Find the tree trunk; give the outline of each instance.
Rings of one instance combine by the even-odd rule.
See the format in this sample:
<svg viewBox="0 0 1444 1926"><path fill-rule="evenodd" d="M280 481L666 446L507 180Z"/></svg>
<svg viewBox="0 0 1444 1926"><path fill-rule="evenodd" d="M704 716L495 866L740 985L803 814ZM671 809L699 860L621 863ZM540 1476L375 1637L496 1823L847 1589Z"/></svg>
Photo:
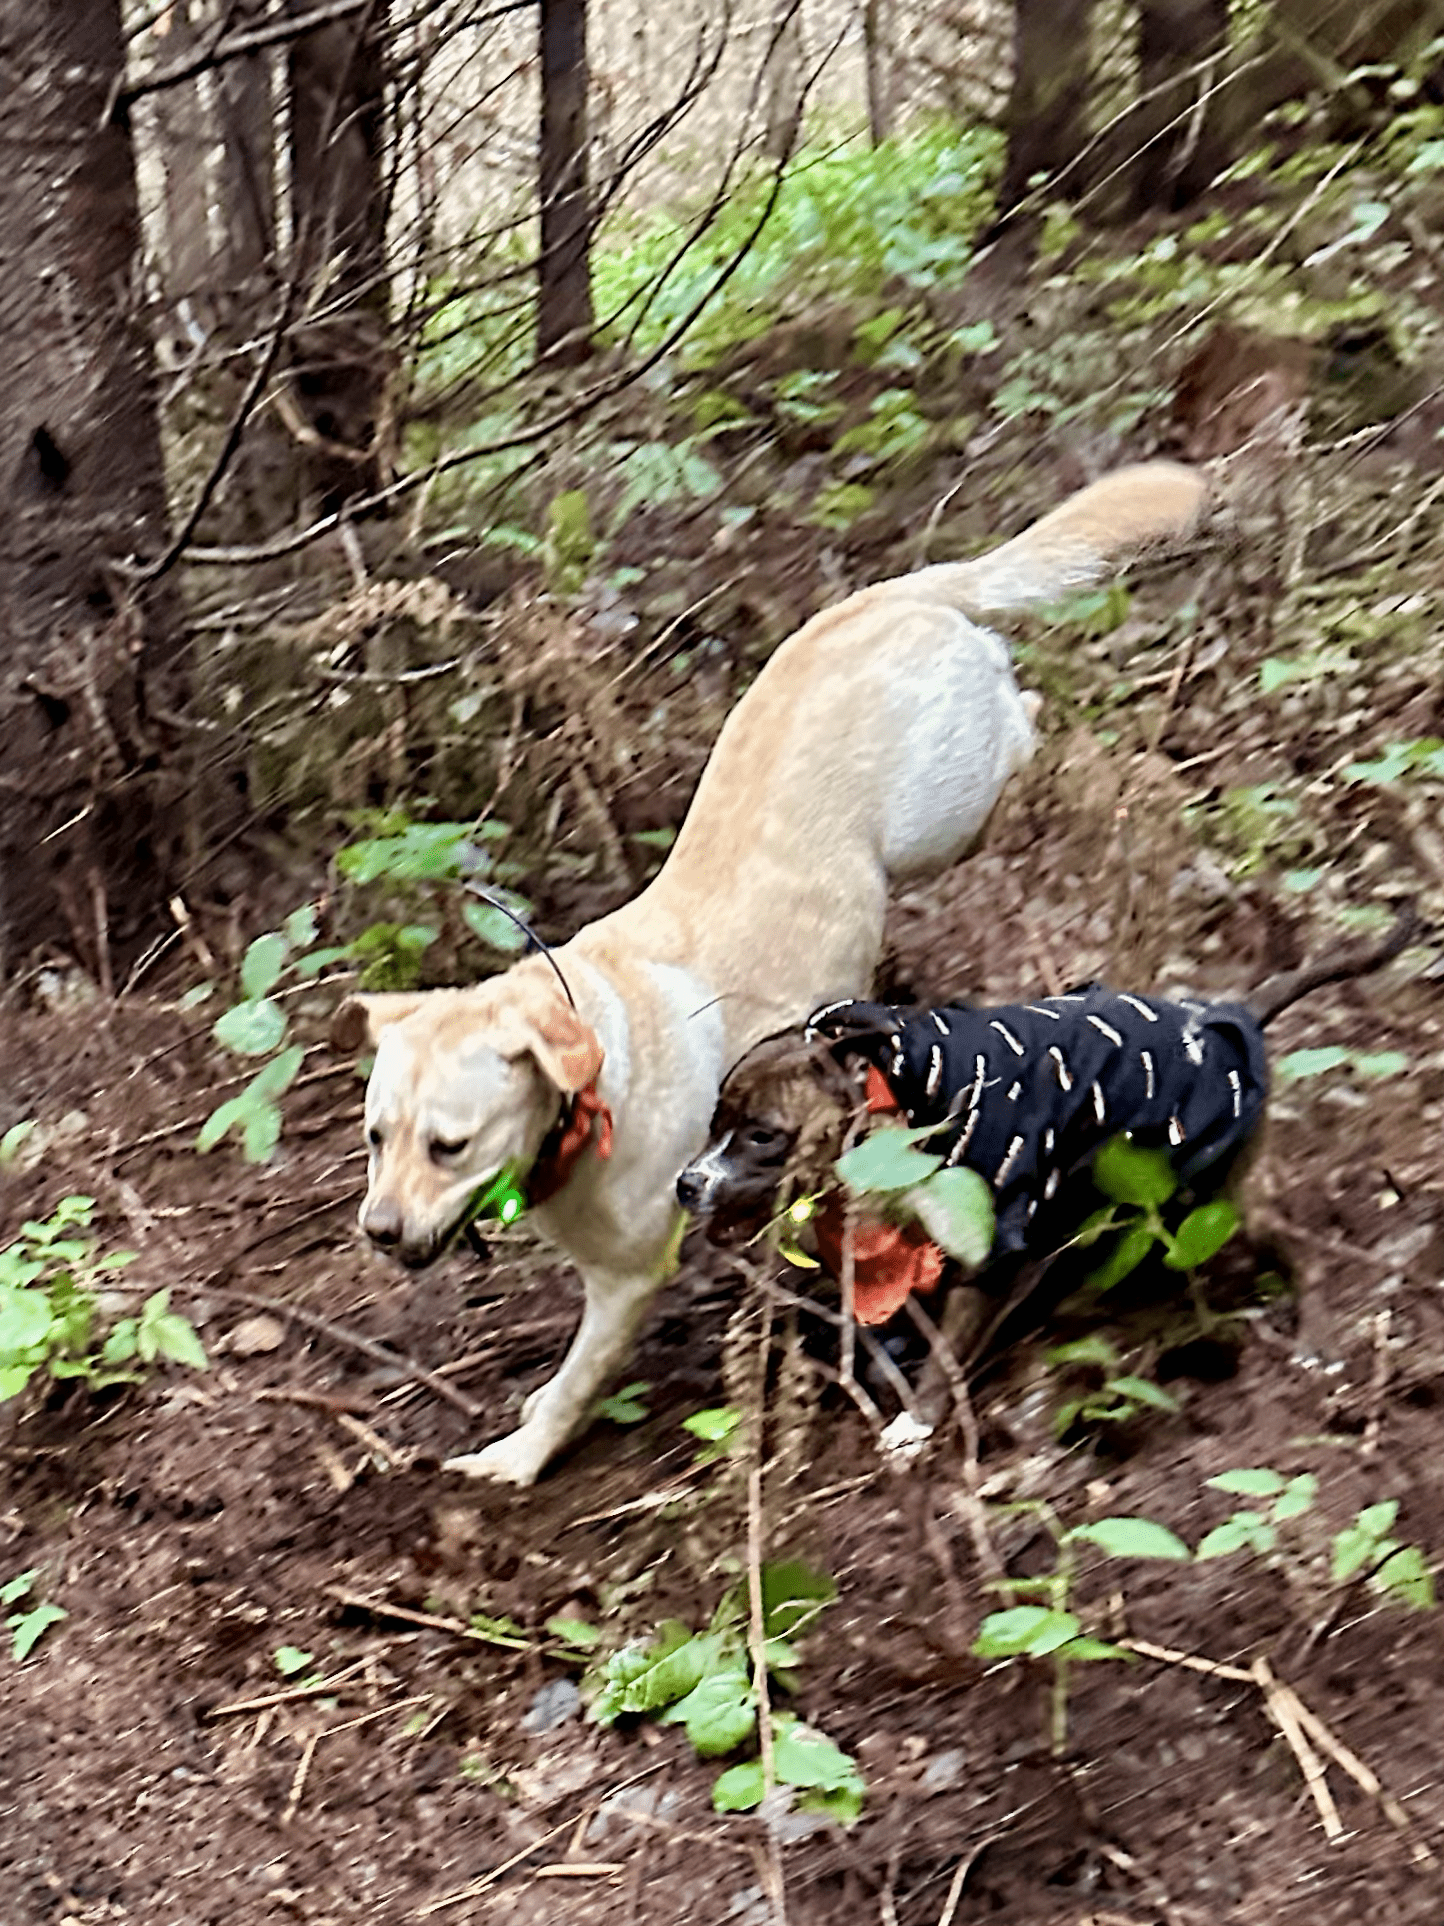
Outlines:
<svg viewBox="0 0 1444 1926"><path fill-rule="evenodd" d="M586 0L541 0L540 43L542 93L539 162L540 238L537 346L538 357L560 365L575 365L590 357L594 316L590 277L590 215L587 99Z"/></svg>
<svg viewBox="0 0 1444 1926"><path fill-rule="evenodd" d="M766 76L766 126L764 150L769 158L779 164L786 161L796 148L800 131L804 80L804 50L802 32L802 0L782 0L782 12L771 28L773 36L768 54Z"/></svg>
<svg viewBox="0 0 1444 1926"><path fill-rule="evenodd" d="M865 0L863 24L866 88L870 137L874 148L889 138L893 130L893 52L892 47L893 9L891 0Z"/></svg>
<svg viewBox="0 0 1444 1926"><path fill-rule="evenodd" d="M296 329L291 366L289 424L301 445L312 505L325 513L378 486L384 466L382 441L390 367L385 244L384 137L384 0L373 0L360 13L316 28L292 41L289 54L291 187L294 271L305 279L322 317ZM289 0L295 16L314 11L313 0Z"/></svg>
<svg viewBox="0 0 1444 1926"><path fill-rule="evenodd" d="M222 145L220 201L224 226L223 274L233 291L257 279L275 248L275 146L270 57L262 51L228 62L219 69L217 103ZM268 0L240 0L232 12L236 31L258 24L266 13Z"/></svg>
<svg viewBox="0 0 1444 1926"><path fill-rule="evenodd" d="M1034 176L1054 176L1076 158L1086 141L1091 58L1089 27L1093 0L1015 0L1013 80L1006 117L1007 153L999 201L1000 212L1006 214L1023 202ZM1075 195L1083 184L1076 175L1063 180L1059 191Z"/></svg>
<svg viewBox="0 0 1444 1926"><path fill-rule="evenodd" d="M164 896L162 876L179 812L156 794L160 749L153 712L176 701L181 670L163 596L132 594L120 564L163 547L168 523L150 347L139 313L139 223L129 127L104 111L123 62L119 0L0 0L0 96L7 102L7 174L0 206L0 350L7 400L0 421L0 968L44 943L75 949L108 985L113 961L141 943Z"/></svg>
<svg viewBox="0 0 1444 1926"><path fill-rule="evenodd" d="M207 179L210 140L199 79L191 79L159 94L155 106L156 139L163 167L166 247L165 291L171 307L194 300L210 283L209 201ZM167 31L161 41L168 59L180 60L193 51L196 30L192 22L193 7L184 0L176 0L166 18Z"/></svg>

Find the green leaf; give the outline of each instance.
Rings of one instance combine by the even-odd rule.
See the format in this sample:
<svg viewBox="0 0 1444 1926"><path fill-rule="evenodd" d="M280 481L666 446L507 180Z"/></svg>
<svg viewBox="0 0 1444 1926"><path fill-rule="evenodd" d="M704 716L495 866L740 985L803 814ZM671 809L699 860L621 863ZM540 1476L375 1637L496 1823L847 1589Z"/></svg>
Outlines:
<svg viewBox="0 0 1444 1926"><path fill-rule="evenodd" d="M593 1409L594 1415L621 1425L630 1425L644 1420L649 1414L648 1406L640 1400L653 1388L649 1381L638 1381L624 1387L616 1393L598 1400Z"/></svg>
<svg viewBox="0 0 1444 1926"><path fill-rule="evenodd" d="M12 1655L16 1661L25 1659L49 1626L65 1619L69 1614L62 1608L50 1602L41 1602L28 1612L11 1617L6 1623L12 1628Z"/></svg>
<svg viewBox="0 0 1444 1926"><path fill-rule="evenodd" d="M292 1677L308 1668L313 1663L314 1653L289 1645L283 1645L273 1652L273 1661L277 1669L283 1677Z"/></svg>
<svg viewBox="0 0 1444 1926"><path fill-rule="evenodd" d="M682 1427L700 1440L710 1443L721 1443L728 1439L735 1431L743 1419L741 1412L733 1407L716 1407L700 1410L682 1421Z"/></svg>
<svg viewBox="0 0 1444 1926"><path fill-rule="evenodd" d="M1180 1408L1177 1400L1155 1383L1141 1377L1126 1374L1106 1380L1104 1390L1161 1410L1175 1412Z"/></svg>
<svg viewBox="0 0 1444 1926"><path fill-rule="evenodd" d="M862 1812L866 1789L859 1773L855 1784L849 1783L832 1788L812 1788L801 1793L795 1802L797 1811L819 1814L844 1827L854 1824Z"/></svg>
<svg viewBox="0 0 1444 1926"><path fill-rule="evenodd" d="M1045 1362L1052 1366L1094 1365L1110 1370L1118 1360L1118 1354L1112 1343L1100 1333L1091 1333L1084 1337L1052 1347L1045 1354Z"/></svg>
<svg viewBox="0 0 1444 1926"><path fill-rule="evenodd" d="M1350 1052L1342 1046L1321 1046L1302 1049L1289 1053L1279 1060L1274 1069L1275 1079L1284 1083L1316 1077L1349 1061Z"/></svg>
<svg viewBox="0 0 1444 1926"><path fill-rule="evenodd" d="M1143 1147L1120 1134L1102 1145L1092 1161L1092 1181L1097 1189L1115 1202L1142 1206L1163 1204L1177 1191L1178 1179L1166 1151L1160 1147Z"/></svg>
<svg viewBox="0 0 1444 1926"><path fill-rule="evenodd" d="M917 1186L909 1201L932 1240L950 1255L970 1269L982 1268L991 1252L995 1229L995 1211L992 1191L985 1179L968 1167L941 1168Z"/></svg>
<svg viewBox="0 0 1444 1926"><path fill-rule="evenodd" d="M942 1167L942 1156L918 1151L908 1139L913 1133L885 1127L876 1131L838 1159L834 1167L839 1178L856 1195L896 1192L921 1183Z"/></svg>
<svg viewBox="0 0 1444 1926"><path fill-rule="evenodd" d="M1362 1509L1357 1515L1356 1524L1360 1530L1381 1540L1395 1525L1399 1509L1399 1501L1390 1499Z"/></svg>
<svg viewBox="0 0 1444 1926"><path fill-rule="evenodd" d="M1233 1495L1246 1496L1258 1498L1275 1497L1286 1488L1288 1481L1282 1474L1267 1468L1238 1468L1205 1480L1207 1487Z"/></svg>
<svg viewBox="0 0 1444 1926"><path fill-rule="evenodd" d="M710 1757L729 1752L749 1738L756 1725L756 1711L750 1678L738 1667L706 1673L692 1690L661 1714L661 1723L684 1723L688 1737L699 1756Z"/></svg>
<svg viewBox="0 0 1444 1926"><path fill-rule="evenodd" d="M1086 1283L1101 1293L1112 1288L1133 1272L1147 1256L1156 1240L1155 1231L1148 1224L1137 1224L1123 1233L1104 1263L1087 1275Z"/></svg>
<svg viewBox="0 0 1444 1926"><path fill-rule="evenodd" d="M240 983L244 998L251 1003L263 999L279 979L284 969L288 946L286 937L279 932L269 932L255 939L248 947L241 966Z"/></svg>
<svg viewBox="0 0 1444 1926"><path fill-rule="evenodd" d="M793 1638L837 1596L836 1585L828 1574L797 1560L764 1562L759 1575L765 1635L769 1640Z"/></svg>
<svg viewBox="0 0 1444 1926"><path fill-rule="evenodd" d="M265 1055L278 1046L283 1039L288 1020L281 1007L267 997L257 1000L239 1002L229 1009L214 1023L212 1033L218 1042L235 1053L243 1055Z"/></svg>
<svg viewBox="0 0 1444 1926"><path fill-rule="evenodd" d="M318 923L315 905L307 903L301 906L290 914L283 922L282 929L286 940L294 949L303 950L314 942L318 929Z"/></svg>
<svg viewBox="0 0 1444 1926"><path fill-rule="evenodd" d="M1353 1059L1352 1068L1356 1074L1371 1079L1383 1079L1403 1074L1409 1069L1410 1059L1405 1053L1396 1050L1366 1054L1356 1054Z"/></svg>
<svg viewBox="0 0 1444 1926"><path fill-rule="evenodd" d="M128 1361L137 1354L139 1322L136 1317L125 1317L118 1320L108 1335L101 1350L101 1362L106 1365L117 1365Z"/></svg>
<svg viewBox="0 0 1444 1926"><path fill-rule="evenodd" d="M764 1777L760 1760L753 1760L731 1767L720 1775L713 1787L712 1801L714 1810L721 1813L753 1810L761 1802L764 1792Z"/></svg>
<svg viewBox="0 0 1444 1926"><path fill-rule="evenodd" d="M0 1284L0 1358L13 1361L17 1354L26 1352L44 1344L52 1326L53 1314L49 1297L44 1291Z"/></svg>
<svg viewBox="0 0 1444 1926"><path fill-rule="evenodd" d="M1352 1578L1367 1565L1380 1560L1381 1544L1388 1542L1385 1536L1364 1526L1362 1512L1358 1521L1334 1535L1331 1547L1331 1576L1334 1583L1343 1583Z"/></svg>
<svg viewBox="0 0 1444 1926"><path fill-rule="evenodd" d="M250 1102L248 1093L227 1100L217 1107L203 1123L196 1139L196 1150L201 1153L207 1153L218 1144L234 1124L243 1123L249 1113Z"/></svg>
<svg viewBox="0 0 1444 1926"><path fill-rule="evenodd" d="M1317 1493L1318 1480L1312 1473L1304 1473L1291 1479L1272 1507L1272 1517L1275 1522L1283 1522L1303 1514L1311 1508Z"/></svg>
<svg viewBox="0 0 1444 1926"><path fill-rule="evenodd" d="M1042 1606L1020 1605L984 1617L972 1649L974 1655L985 1658L1020 1656L1045 1656L1057 1650L1079 1634L1080 1622L1072 1613Z"/></svg>
<svg viewBox="0 0 1444 1926"><path fill-rule="evenodd" d="M25 1388L36 1367L30 1364L0 1364L0 1403L17 1395Z"/></svg>
<svg viewBox="0 0 1444 1926"><path fill-rule="evenodd" d="M0 1136L0 1170L7 1169L15 1163L23 1146L36 1129L36 1120L32 1118L22 1120L14 1124Z"/></svg>
<svg viewBox="0 0 1444 1926"><path fill-rule="evenodd" d="M528 941L525 931L501 910L493 904L470 898L463 903L461 912L464 921L474 934L491 947L506 954L513 954L525 948Z"/></svg>
<svg viewBox="0 0 1444 1926"><path fill-rule="evenodd" d="M263 1097L256 1097L253 1092L249 1099L243 1127L243 1152L246 1162L260 1164L268 1161L276 1148L282 1129L282 1115L278 1105Z"/></svg>
<svg viewBox="0 0 1444 1926"><path fill-rule="evenodd" d="M1407 1544L1391 1555L1369 1579L1370 1588L1412 1609L1423 1611L1433 1610L1436 1601L1433 1578L1419 1548Z"/></svg>
<svg viewBox="0 0 1444 1926"><path fill-rule="evenodd" d="M1073 1661L1121 1660L1132 1663L1136 1656L1124 1648L1086 1636L1073 1639L1057 1649L1057 1657Z"/></svg>
<svg viewBox="0 0 1444 1926"><path fill-rule="evenodd" d="M151 1318L148 1304L142 1327L149 1326L156 1354L199 1370L208 1370L209 1359L191 1322L180 1314L161 1311Z"/></svg>
<svg viewBox="0 0 1444 1926"><path fill-rule="evenodd" d="M1220 1197L1198 1206L1183 1219L1163 1260L1167 1269L1192 1270L1208 1262L1234 1234L1240 1223L1239 1212L1230 1200Z"/></svg>
<svg viewBox="0 0 1444 1926"><path fill-rule="evenodd" d="M1095 1544L1111 1556L1150 1559L1187 1560L1191 1555L1187 1546L1169 1529L1146 1518L1119 1516L1102 1519L1073 1529L1067 1533L1065 1542L1081 1540Z"/></svg>
<svg viewBox="0 0 1444 1926"><path fill-rule="evenodd" d="M0 1607L8 1606L18 1601L32 1588L34 1580L38 1577L40 1567L28 1569L18 1574L0 1586Z"/></svg>
<svg viewBox="0 0 1444 1926"><path fill-rule="evenodd" d="M292 1045L263 1067L251 1081L242 1095L258 1098L275 1099L288 1089L303 1064L305 1051L301 1045Z"/></svg>
<svg viewBox="0 0 1444 1926"><path fill-rule="evenodd" d="M861 1783L855 1762L828 1738L804 1724L783 1724L779 1719L774 1736L774 1763L777 1780L800 1787L834 1790L850 1784Z"/></svg>
<svg viewBox="0 0 1444 1926"><path fill-rule="evenodd" d="M709 1632L694 1636L683 1626L659 1626L657 1638L649 1647L630 1647L613 1657L606 1669L606 1688L592 1711L603 1725L622 1712L654 1712L683 1698L697 1687L718 1656L720 1641Z"/></svg>
<svg viewBox="0 0 1444 1926"><path fill-rule="evenodd" d="M545 1621L545 1628L552 1636L577 1649L587 1650L595 1646L601 1638L601 1631L587 1622L564 1616L555 1616Z"/></svg>
<svg viewBox="0 0 1444 1926"><path fill-rule="evenodd" d="M1206 1534L1197 1547L1195 1557L1200 1560L1230 1555L1242 1549L1250 1549L1261 1554L1271 1551L1276 1543L1276 1535L1272 1527L1255 1511L1239 1511Z"/></svg>

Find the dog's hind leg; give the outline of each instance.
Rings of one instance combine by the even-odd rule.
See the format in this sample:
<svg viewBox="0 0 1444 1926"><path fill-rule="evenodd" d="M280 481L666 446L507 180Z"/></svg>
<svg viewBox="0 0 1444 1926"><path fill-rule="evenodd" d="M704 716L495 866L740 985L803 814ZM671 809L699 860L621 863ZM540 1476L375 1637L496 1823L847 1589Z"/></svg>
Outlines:
<svg viewBox="0 0 1444 1926"><path fill-rule="evenodd" d="M444 1469L523 1486L533 1484L547 1463L585 1424L599 1397L631 1352L639 1328L662 1279L656 1270L646 1276L617 1276L594 1271L584 1272L585 1302L581 1323L558 1372L525 1402L521 1426L481 1449L445 1460Z"/></svg>

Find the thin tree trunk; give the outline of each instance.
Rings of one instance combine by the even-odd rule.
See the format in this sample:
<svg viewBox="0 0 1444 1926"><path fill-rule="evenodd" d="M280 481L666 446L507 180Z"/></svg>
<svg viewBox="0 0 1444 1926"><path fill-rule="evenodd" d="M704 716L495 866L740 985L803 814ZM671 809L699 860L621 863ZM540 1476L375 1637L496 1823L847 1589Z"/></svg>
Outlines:
<svg viewBox="0 0 1444 1926"><path fill-rule="evenodd" d="M0 95L7 103L7 177L0 209L0 355L6 394L0 431L0 969L45 942L76 949L104 983L162 905L166 850L179 832L167 829L157 784L162 748L153 714L179 697L180 669L166 598L131 593L124 563L164 547L167 515L151 351L139 310L139 218L129 127L104 109L123 62L119 0L0 0Z"/></svg>
<svg viewBox="0 0 1444 1926"><path fill-rule="evenodd" d="M587 93L586 0L542 0L540 27L541 85L542 92L539 161L540 238L537 355L559 365L575 365L589 358L594 317L590 277L590 213Z"/></svg>
<svg viewBox="0 0 1444 1926"><path fill-rule="evenodd" d="M1015 0L1013 80L1006 117L1007 153L999 201L1000 212L1008 213L1025 198L1035 176L1057 176L1080 153L1086 139L1091 60L1089 31L1093 0ZM1063 180L1061 191L1075 194L1082 185L1074 176Z"/></svg>
<svg viewBox="0 0 1444 1926"><path fill-rule="evenodd" d="M219 70L217 101L222 146L220 201L224 226L224 276L232 288L241 288L258 276L273 253L275 242L275 144L270 56L262 51L228 62ZM233 11L236 31L260 22L267 10L267 0L240 0Z"/></svg>
<svg viewBox="0 0 1444 1926"><path fill-rule="evenodd" d="M892 45L893 13L892 0L866 0L863 21L866 88L871 143L875 147L890 137L893 130L893 52Z"/></svg>
<svg viewBox="0 0 1444 1926"><path fill-rule="evenodd" d="M325 513L378 486L383 470L382 442L390 368L385 244L384 139L384 0L374 0L357 15L330 22L294 40L289 53L292 226L297 270L305 277L324 316L296 331L290 386L297 412L292 419L315 505ZM313 0L289 0L295 15L313 11Z"/></svg>
<svg viewBox="0 0 1444 1926"><path fill-rule="evenodd" d="M1116 132L1119 145L1109 150L1123 161L1128 190L1121 204L1129 214L1146 208L1183 206L1205 188L1224 161L1218 134L1218 96L1209 91L1220 78L1229 38L1229 0L1142 0L1139 16L1139 99Z"/></svg>
<svg viewBox="0 0 1444 1926"><path fill-rule="evenodd" d="M786 162L796 147L800 130L804 75L804 50L802 30L802 0L783 0L783 13L772 29L774 37L769 50L766 79L767 116L764 149L768 157L777 163Z"/></svg>
<svg viewBox="0 0 1444 1926"><path fill-rule="evenodd" d="M209 202L207 180L209 137L199 78L177 84L158 97L155 110L156 131L163 167L166 245L166 292L171 304L191 301L210 284ZM163 36L168 58L179 60L190 52L194 41L193 8L186 0L177 0L166 19L170 31Z"/></svg>

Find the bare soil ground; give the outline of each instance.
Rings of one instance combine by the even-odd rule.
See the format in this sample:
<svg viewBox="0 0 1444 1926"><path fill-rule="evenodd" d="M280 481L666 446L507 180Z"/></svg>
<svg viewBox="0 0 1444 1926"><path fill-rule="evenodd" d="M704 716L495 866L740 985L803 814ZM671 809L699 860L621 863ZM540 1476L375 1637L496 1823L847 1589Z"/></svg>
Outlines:
<svg viewBox="0 0 1444 1926"><path fill-rule="evenodd" d="M204 1018L176 1012L184 980L60 1012L13 1005L4 1017L5 1115L39 1117L52 1139L43 1164L5 1180L4 1230L74 1190L96 1197L103 1240L139 1251L127 1287L170 1286L214 1355L209 1373L158 1372L141 1388L13 1402L1 1412L0 1580L29 1567L67 1615L21 1664L0 1653L0 1916L15 1926L125 1920L139 1926L394 1926L417 1919L669 1926L674 1922L881 1921L881 1926L1434 1925L1444 1912L1441 1619L1329 1581L1327 1541L1366 1504L1399 1500L1398 1537L1444 1554L1439 1402L1444 1395L1444 1044L1437 955L1424 947L1375 980L1323 993L1279 1023L1275 1055L1319 1042L1407 1056L1407 1074L1372 1082L1341 1069L1276 1092L1261 1229L1204 1281L1212 1312L1146 1291L1019 1335L972 1383L978 1446L950 1427L911 1465L886 1465L859 1411L808 1374L770 1394L762 1493L767 1553L807 1557L833 1575L840 1595L804 1649L797 1708L862 1762L869 1796L856 1827L774 1839L759 1819L712 1812L711 1779L676 1727L596 1728L555 1683L575 1676L542 1628L557 1613L598 1623L614 1645L672 1615L700 1626L746 1557L746 1481L735 1463L698 1468L683 1417L724 1400L723 1363L762 1316L742 1266L693 1242L647 1327L632 1375L651 1384L644 1423L599 1423L533 1492L491 1492L442 1475L443 1456L501 1432L565 1346L579 1306L571 1277L520 1239L403 1279L357 1247L360 1088L350 1066L312 1056L272 1166L193 1154L194 1130L222 1093ZM1437 832L1396 792L1320 784L1299 847L1249 860L1249 824L1208 841L1225 790L1310 773L1425 729L1440 713L1439 652L1380 651L1344 698L1331 680L1265 705L1255 675L1269 637L1237 609L1198 650L1156 622L1082 650L1050 702L1048 743L976 858L895 908L893 985L1001 1000L1102 974L1119 986L1236 989L1340 936L1339 904L1440 897ZM1022 1576L1048 1565L1036 1516L978 1511L974 1496L1045 1499L1066 1523L1120 1513L1158 1520L1194 1543L1231 1508L1204 1480L1238 1465L1318 1474L1319 1500L1278 1555L1181 1564L1086 1559L1076 1595L1090 1629L1156 1647L1152 1656L1073 1667L1066 1750L1049 1751L1046 1671L984 1664L969 1652L990 1593L980 1554ZM1102 1327L1129 1371L1165 1379L1180 1409L1057 1441L1048 1343ZM1395 1820L1316 1739L1317 1798L1250 1668L1261 1658L1398 1803ZM355 1332L439 1370L473 1415L354 1345ZM511 1616L529 1635L521 1651L467 1635L470 1613ZM1278 876L1289 861L1329 868L1312 896L1289 895ZM280 1677L276 1651L306 1650L322 1691Z"/></svg>

